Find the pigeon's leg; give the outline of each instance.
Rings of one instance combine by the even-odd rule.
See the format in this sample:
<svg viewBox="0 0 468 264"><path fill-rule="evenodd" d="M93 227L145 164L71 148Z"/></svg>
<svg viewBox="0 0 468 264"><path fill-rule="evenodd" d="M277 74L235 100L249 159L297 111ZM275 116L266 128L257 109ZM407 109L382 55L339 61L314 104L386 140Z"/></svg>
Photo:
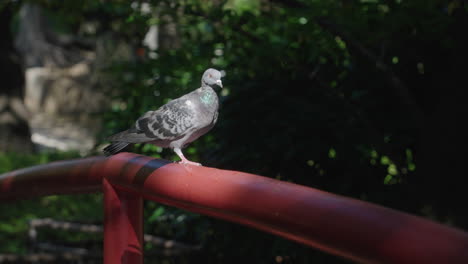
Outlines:
<svg viewBox="0 0 468 264"><path fill-rule="evenodd" d="M185 157L182 152L180 148L175 148L173 149L176 154L181 158L181 161L178 163L185 164L198 166L202 166L200 165L202 164L194 162L190 161L187 159Z"/></svg>

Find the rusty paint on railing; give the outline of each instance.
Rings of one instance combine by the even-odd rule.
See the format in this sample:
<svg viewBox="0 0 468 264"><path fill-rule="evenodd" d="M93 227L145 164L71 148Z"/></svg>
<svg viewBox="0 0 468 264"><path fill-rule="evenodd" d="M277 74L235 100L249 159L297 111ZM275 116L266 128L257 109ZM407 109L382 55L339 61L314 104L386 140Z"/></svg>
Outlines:
<svg viewBox="0 0 468 264"><path fill-rule="evenodd" d="M44 195L102 191L103 181L110 183L104 189L108 200L114 189L124 197L118 203L140 204L139 197L249 226L290 239L327 252L363 263L468 263L468 234L460 230L442 225L425 219L369 203L336 195L311 188L247 173L203 167L185 166L167 161L129 153L122 153L110 158L98 157L53 163L15 171L0 176L0 201ZM127 232L129 230L139 230L141 226L138 219L131 215L138 214L138 208L129 210L123 210L119 223L132 223L117 225L121 229L128 230L122 236L132 242L125 241L121 253L131 257L141 252L141 236ZM139 263L135 259L129 260L117 254L120 263ZM105 209L112 212L111 206L115 202L108 201ZM117 222L111 223L106 220L105 225L111 225Z"/></svg>

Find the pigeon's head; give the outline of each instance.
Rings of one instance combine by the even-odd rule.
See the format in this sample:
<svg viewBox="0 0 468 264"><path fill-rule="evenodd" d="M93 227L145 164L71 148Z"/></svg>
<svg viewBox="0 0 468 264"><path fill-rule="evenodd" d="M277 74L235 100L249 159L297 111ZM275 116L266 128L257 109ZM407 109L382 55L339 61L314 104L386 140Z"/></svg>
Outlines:
<svg viewBox="0 0 468 264"><path fill-rule="evenodd" d="M222 83L221 78L222 77L221 72L215 69L210 68L205 71L202 77L202 78L201 82L202 86L209 86L213 88L221 88L223 87Z"/></svg>

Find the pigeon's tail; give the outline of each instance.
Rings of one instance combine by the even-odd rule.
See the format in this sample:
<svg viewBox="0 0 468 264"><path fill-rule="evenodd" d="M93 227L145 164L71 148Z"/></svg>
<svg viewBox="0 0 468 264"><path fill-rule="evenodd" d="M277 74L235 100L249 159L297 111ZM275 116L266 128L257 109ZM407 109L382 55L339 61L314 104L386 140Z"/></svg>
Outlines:
<svg viewBox="0 0 468 264"><path fill-rule="evenodd" d="M110 156L116 154L129 145L129 143L125 142L112 142L111 144L103 149L105 156Z"/></svg>

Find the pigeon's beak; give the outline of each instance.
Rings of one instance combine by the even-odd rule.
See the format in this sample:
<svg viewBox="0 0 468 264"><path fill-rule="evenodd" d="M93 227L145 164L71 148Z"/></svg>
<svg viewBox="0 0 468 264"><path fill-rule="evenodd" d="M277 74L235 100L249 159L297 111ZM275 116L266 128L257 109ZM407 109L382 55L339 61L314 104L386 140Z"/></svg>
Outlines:
<svg viewBox="0 0 468 264"><path fill-rule="evenodd" d="M216 83L219 87L223 88L222 81L221 80L217 80Z"/></svg>

